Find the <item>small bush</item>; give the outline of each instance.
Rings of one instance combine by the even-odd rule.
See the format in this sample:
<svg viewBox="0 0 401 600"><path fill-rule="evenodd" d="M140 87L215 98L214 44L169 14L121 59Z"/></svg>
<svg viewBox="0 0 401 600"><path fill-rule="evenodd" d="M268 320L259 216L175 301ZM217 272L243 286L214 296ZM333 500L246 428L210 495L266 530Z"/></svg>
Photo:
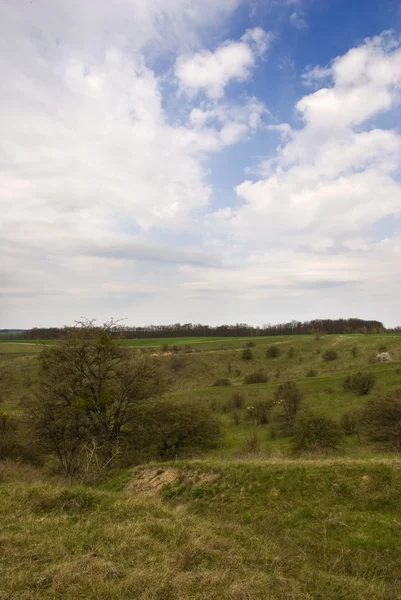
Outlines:
<svg viewBox="0 0 401 600"><path fill-rule="evenodd" d="M277 346L273 345L269 347L266 352L266 356L269 358L276 358L280 356L280 348Z"/></svg>
<svg viewBox="0 0 401 600"><path fill-rule="evenodd" d="M269 381L269 379L266 374L265 374L261 372L253 372L255 373L248 374L244 379L244 383L247 384L254 384L265 383Z"/></svg>
<svg viewBox="0 0 401 600"><path fill-rule="evenodd" d="M220 378L214 381L213 386L230 386L231 384L231 383L230 379L226 378Z"/></svg>
<svg viewBox="0 0 401 600"><path fill-rule="evenodd" d="M279 386L276 390L274 398L277 405L281 407L282 414L281 415L281 420L283 421L285 429L291 430L296 416L300 408L302 400L302 393L297 384L291 381L287 381Z"/></svg>
<svg viewBox="0 0 401 600"><path fill-rule="evenodd" d="M368 359L368 364L374 364L378 362L377 356L375 355L370 355Z"/></svg>
<svg viewBox="0 0 401 600"><path fill-rule="evenodd" d="M253 354L251 349L249 348L245 348L242 353L242 359L245 360L252 360L253 358Z"/></svg>
<svg viewBox="0 0 401 600"><path fill-rule="evenodd" d="M336 351L334 350L327 350L323 355L323 359L326 361L330 361L335 360L338 358L338 355Z"/></svg>
<svg viewBox="0 0 401 600"><path fill-rule="evenodd" d="M372 399L369 401L363 416L363 422L367 436L370 441L382 443L385 448L394 451L401 452L401 389L399 388Z"/></svg>
<svg viewBox="0 0 401 600"><path fill-rule="evenodd" d="M255 347L255 343L252 341L250 341L246 343L246 347L250 348Z"/></svg>
<svg viewBox="0 0 401 600"><path fill-rule="evenodd" d="M317 372L316 370L311 368L312 369L307 370L306 373L306 377L316 377L318 373Z"/></svg>
<svg viewBox="0 0 401 600"><path fill-rule="evenodd" d="M171 349L172 349L173 352L178 353L180 350L180 346L176 345L173 345Z"/></svg>
<svg viewBox="0 0 401 600"><path fill-rule="evenodd" d="M262 425L268 424L270 419L270 413L273 403L269 399L264 401L257 401L252 405L247 407L247 418L256 422L257 424Z"/></svg>
<svg viewBox="0 0 401 600"><path fill-rule="evenodd" d="M184 352L187 353L192 353L194 351L192 347L188 344L186 344L184 348Z"/></svg>
<svg viewBox="0 0 401 600"><path fill-rule="evenodd" d="M343 414L341 418L340 423L342 429L345 435L353 435L358 432L361 419L361 416L359 412L354 411L352 412L348 412Z"/></svg>
<svg viewBox="0 0 401 600"><path fill-rule="evenodd" d="M387 351L387 346L383 344L378 347L378 353L388 352Z"/></svg>
<svg viewBox="0 0 401 600"><path fill-rule="evenodd" d="M17 420L13 417L5 413L0 413L0 459L15 458L18 453L17 431L18 425Z"/></svg>
<svg viewBox="0 0 401 600"><path fill-rule="evenodd" d="M361 372L356 373L346 377L343 383L343 387L345 391L349 391L359 396L366 395L369 393L374 386L377 378L373 373L369 372L365 373Z"/></svg>
<svg viewBox="0 0 401 600"><path fill-rule="evenodd" d="M162 350L163 352L167 352L169 349L169 345L167 344L163 344L162 346Z"/></svg>
<svg viewBox="0 0 401 600"><path fill-rule="evenodd" d="M336 449L341 441L341 430L335 421L327 416L316 413L309 410L303 410L297 417L294 424L293 437L293 449L297 451L314 451L332 449Z"/></svg>
<svg viewBox="0 0 401 600"><path fill-rule="evenodd" d="M261 447L260 440L256 431L254 431L245 438L242 447L242 453L247 454L255 454L261 452Z"/></svg>
<svg viewBox="0 0 401 600"><path fill-rule="evenodd" d="M245 401L245 399L244 395L238 392L234 392L232 395L231 399L231 403L234 408L239 409L243 409Z"/></svg>
<svg viewBox="0 0 401 600"><path fill-rule="evenodd" d="M234 411L232 414L232 418L233 422L235 425L239 425L241 422L241 417L239 412L238 411Z"/></svg>
<svg viewBox="0 0 401 600"><path fill-rule="evenodd" d="M292 359L290 358L294 358L295 354L295 349L292 347L291 346L287 352L287 358Z"/></svg>
<svg viewBox="0 0 401 600"><path fill-rule="evenodd" d="M351 351L352 356L355 357L358 355L359 351L358 347L357 346L353 346L352 350Z"/></svg>

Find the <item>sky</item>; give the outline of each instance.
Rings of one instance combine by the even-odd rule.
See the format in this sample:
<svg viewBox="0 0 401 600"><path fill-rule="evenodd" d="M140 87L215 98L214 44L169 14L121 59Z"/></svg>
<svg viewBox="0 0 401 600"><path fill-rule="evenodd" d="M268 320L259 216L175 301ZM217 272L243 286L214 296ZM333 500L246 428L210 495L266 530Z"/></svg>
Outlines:
<svg viewBox="0 0 401 600"><path fill-rule="evenodd" d="M388 326L401 325L401 0L87 0L0 0L0 328L21 328L68 325L78 318L125 319L127 325L187 322L215 324L244 322L255 325L318 318L356 317L378 319Z"/></svg>

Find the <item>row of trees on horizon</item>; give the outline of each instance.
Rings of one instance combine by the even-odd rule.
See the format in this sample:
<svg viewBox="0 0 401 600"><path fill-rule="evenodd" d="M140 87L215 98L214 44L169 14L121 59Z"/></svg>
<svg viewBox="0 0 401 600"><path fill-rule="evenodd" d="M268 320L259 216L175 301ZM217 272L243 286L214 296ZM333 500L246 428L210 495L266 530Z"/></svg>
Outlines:
<svg viewBox="0 0 401 600"><path fill-rule="evenodd" d="M179 323L167 325L130 326L124 325L119 322L115 322L112 328L112 336L128 339L163 338L182 337L242 337L253 336L298 335L314 333L318 332L322 334L349 334L353 333L376 334L391 332L401 332L401 327L386 329L382 322L374 320L366 320L355 318L347 319L317 319L309 321L293 321L286 323L272 325L268 324L261 326L253 326L243 323L232 325L224 325L214 326L188 323L183 325ZM64 336L65 328L51 327L47 328L34 328L27 330L0 330L0 334L3 339L13 340L60 339Z"/></svg>

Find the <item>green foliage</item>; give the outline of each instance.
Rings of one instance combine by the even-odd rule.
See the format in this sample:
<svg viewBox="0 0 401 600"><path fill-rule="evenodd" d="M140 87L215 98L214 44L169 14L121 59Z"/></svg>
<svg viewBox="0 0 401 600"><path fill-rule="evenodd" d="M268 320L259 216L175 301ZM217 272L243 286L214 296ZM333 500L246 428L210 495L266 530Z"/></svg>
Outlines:
<svg viewBox="0 0 401 600"><path fill-rule="evenodd" d="M338 355L336 351L334 350L328 350L323 353L323 358L325 361L329 361L336 360L338 357Z"/></svg>
<svg viewBox="0 0 401 600"><path fill-rule="evenodd" d="M359 354L359 351L358 346L353 346L351 352L351 353L354 358Z"/></svg>
<svg viewBox="0 0 401 600"><path fill-rule="evenodd" d="M303 410L298 415L294 422L293 435L293 449L296 451L315 451L331 449L336 449L341 441L341 430L335 421L329 417L314 412L310 410Z"/></svg>
<svg viewBox="0 0 401 600"><path fill-rule="evenodd" d="M181 403L169 398L144 402L138 410L137 418L130 431L130 442L136 457L147 460L164 460L197 454L208 449L215 448L220 444L222 433L220 420L216 419L209 411L207 407L197 403Z"/></svg>
<svg viewBox="0 0 401 600"><path fill-rule="evenodd" d="M359 372L349 375L344 379L343 387L345 391L350 391L356 395L360 396L367 395L371 391L374 386L376 382L377 378L372 372Z"/></svg>
<svg viewBox="0 0 401 600"><path fill-rule="evenodd" d="M280 356L280 349L279 347L275 345L272 345L267 348L266 355L269 358L276 358Z"/></svg>
<svg viewBox="0 0 401 600"><path fill-rule="evenodd" d="M244 395L238 392L234 392L231 397L231 404L234 408L239 409L243 409L245 403L245 399Z"/></svg>
<svg viewBox="0 0 401 600"><path fill-rule="evenodd" d="M169 349L169 345L165 343L166 344L162 344L162 350L163 352L167 352Z"/></svg>
<svg viewBox="0 0 401 600"><path fill-rule="evenodd" d="M316 377L318 373L317 372L315 369L311 368L306 371L306 377Z"/></svg>
<svg viewBox="0 0 401 600"><path fill-rule="evenodd" d="M341 427L345 435L353 435L359 432L360 425L361 421L361 413L358 411L354 411L350 412L347 412L342 415L340 422Z"/></svg>
<svg viewBox="0 0 401 600"><path fill-rule="evenodd" d="M246 343L246 347L250 348L255 347L255 343L256 342L250 341Z"/></svg>
<svg viewBox="0 0 401 600"><path fill-rule="evenodd" d="M130 425L135 418L135 408L137 403L157 394L162 390L163 384L158 363L150 358L122 347L112 338L110 327L106 325L102 328L95 327L89 322L79 327L68 329L64 339L53 346L45 347L40 356L39 381L35 396L27 401L26 407L34 438L41 450L55 456L63 473L70 476L80 470L83 455L94 453L104 468L110 468Z"/></svg>
<svg viewBox="0 0 401 600"><path fill-rule="evenodd" d="M242 353L242 359L245 360L252 360L253 358L253 353L251 349L249 348L245 348Z"/></svg>
<svg viewBox="0 0 401 600"><path fill-rule="evenodd" d="M222 386L222 387L231 385L231 383L230 379L226 378L219 378L214 381L213 386L217 386L218 387Z"/></svg>
<svg viewBox="0 0 401 600"><path fill-rule="evenodd" d="M291 346L287 352L287 358L291 359L295 357L295 350L293 346Z"/></svg>
<svg viewBox="0 0 401 600"><path fill-rule="evenodd" d="M397 452L401 452L401 388L398 388L369 400L363 416L363 421L368 439L373 442L378 442L382 444L384 448Z"/></svg>
<svg viewBox="0 0 401 600"><path fill-rule="evenodd" d="M259 437L257 432L254 430L245 437L241 450L241 453L246 454L244 455L251 454L256 454L260 453L261 449L261 445Z"/></svg>
<svg viewBox="0 0 401 600"><path fill-rule="evenodd" d="M247 375L244 379L244 383L247 384L256 384L265 383L269 380L268 376L264 373L260 371L256 372L254 372Z"/></svg>
<svg viewBox="0 0 401 600"><path fill-rule="evenodd" d="M378 353L388 352L387 351L387 346L383 344L379 345L378 349Z"/></svg>
<svg viewBox="0 0 401 600"><path fill-rule="evenodd" d="M280 408L281 412L281 419L285 429L290 431L292 428L297 414L300 408L302 400L302 393L296 382L288 381L278 386L276 390L274 398L276 403Z"/></svg>
<svg viewBox="0 0 401 600"><path fill-rule="evenodd" d="M256 401L251 405L247 407L246 414L247 418L255 422L260 425L265 425L269 423L270 419L270 412L274 403L270 400L259 400L261 401Z"/></svg>

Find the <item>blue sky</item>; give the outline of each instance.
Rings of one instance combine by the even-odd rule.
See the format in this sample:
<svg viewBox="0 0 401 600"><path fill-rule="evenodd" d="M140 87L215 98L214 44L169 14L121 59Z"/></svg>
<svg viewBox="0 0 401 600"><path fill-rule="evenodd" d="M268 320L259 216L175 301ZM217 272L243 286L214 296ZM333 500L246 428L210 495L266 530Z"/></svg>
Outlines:
<svg viewBox="0 0 401 600"><path fill-rule="evenodd" d="M81 316L100 319L125 318L132 324L184 322L245 322L259 324L297 319L355 316L380 319L387 325L399 324L401 281L401 0L341 0L137 0L53 2L49 0L1 0L0 5L0 97L2 105L0 147L1 208L0 327L24 327L68 324Z"/></svg>

